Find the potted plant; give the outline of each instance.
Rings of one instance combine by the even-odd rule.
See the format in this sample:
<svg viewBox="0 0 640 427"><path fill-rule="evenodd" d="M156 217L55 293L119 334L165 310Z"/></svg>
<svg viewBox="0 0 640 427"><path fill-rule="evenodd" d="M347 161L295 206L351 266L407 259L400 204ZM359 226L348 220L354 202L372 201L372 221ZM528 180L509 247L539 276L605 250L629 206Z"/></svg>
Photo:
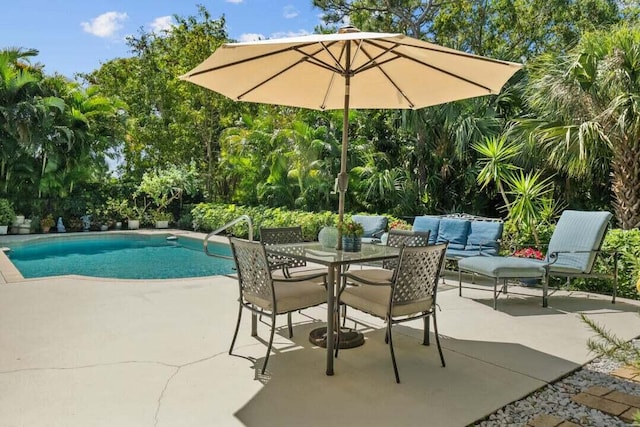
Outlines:
<svg viewBox="0 0 640 427"><path fill-rule="evenodd" d="M350 219L349 219L338 224L338 229L342 237L342 242L343 250L347 252L357 252L361 250L361 238L364 233L363 225Z"/></svg>
<svg viewBox="0 0 640 427"><path fill-rule="evenodd" d="M12 207L11 203L6 199L0 199L0 234L7 234L8 230L8 226L12 224L16 218L15 212Z"/></svg>
<svg viewBox="0 0 640 427"><path fill-rule="evenodd" d="M168 228L169 226L169 222L173 219L173 215L171 213L163 211L156 211L153 215L153 219L155 223L155 228L162 229Z"/></svg>
<svg viewBox="0 0 640 427"><path fill-rule="evenodd" d="M50 214L45 215L40 221L40 223L41 229L43 233L48 233L53 226L55 225L55 221L52 215Z"/></svg>
<svg viewBox="0 0 640 427"><path fill-rule="evenodd" d="M166 212L170 204L173 202L182 200L184 194L190 195L197 193L198 185L197 170L194 162L187 166L183 166L179 167L174 165L164 169L159 169L147 172L143 176L141 182L136 190L134 194L134 198L143 196L145 209L149 207L153 204L157 212L149 216L151 221L162 221L160 225L156 224L156 228L168 228L168 221L174 219L172 215Z"/></svg>
<svg viewBox="0 0 640 427"><path fill-rule="evenodd" d="M127 228L131 230L139 229L141 219L145 217L146 206L139 206L135 204L129 208L129 205L126 211L127 224Z"/></svg>
<svg viewBox="0 0 640 427"><path fill-rule="evenodd" d="M120 229L122 224L122 220L127 220L127 229L138 229L140 226L140 221L144 216L147 207L146 203L139 207L135 200L131 203L126 199L118 199L109 198L107 201L105 210L108 216L112 216L119 219L116 222L116 229L119 229L118 223L120 223Z"/></svg>

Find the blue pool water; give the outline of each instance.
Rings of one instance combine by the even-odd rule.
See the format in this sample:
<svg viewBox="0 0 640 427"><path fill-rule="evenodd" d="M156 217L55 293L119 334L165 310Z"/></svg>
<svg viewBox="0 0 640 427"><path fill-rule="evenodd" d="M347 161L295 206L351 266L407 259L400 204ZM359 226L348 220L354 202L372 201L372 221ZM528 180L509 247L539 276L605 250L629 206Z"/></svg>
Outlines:
<svg viewBox="0 0 640 427"><path fill-rule="evenodd" d="M40 239L35 241L10 244L9 258L25 278L31 278L72 274L98 277L132 279L163 279L206 276L232 273L233 261L205 255L201 240L180 237L176 240L167 240L165 236L113 235L111 236L86 236ZM227 256L231 256L230 246L210 241L208 246L210 252Z"/></svg>

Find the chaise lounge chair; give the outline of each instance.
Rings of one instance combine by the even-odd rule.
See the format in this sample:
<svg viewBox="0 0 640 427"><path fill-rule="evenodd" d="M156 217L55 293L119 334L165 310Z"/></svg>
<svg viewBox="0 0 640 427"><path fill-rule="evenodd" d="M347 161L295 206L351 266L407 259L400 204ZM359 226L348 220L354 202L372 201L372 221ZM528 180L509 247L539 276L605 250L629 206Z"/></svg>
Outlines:
<svg viewBox="0 0 640 427"><path fill-rule="evenodd" d="M542 289L543 307L547 307L549 278L553 276L566 277L568 282L573 277L586 277L613 278L614 283L613 290L612 303L615 303L617 287L617 253L613 253L612 273L601 274L593 271L596 257L601 254L601 248L612 214L608 212L596 211L583 211L565 210L561 216L549 243L546 258L541 260L513 257L491 257L477 256L461 259L458 264L459 270L459 295L462 296L462 284L461 275L463 271L494 279L493 291L494 295L493 308L497 309L497 299L500 293L507 292L507 279L542 279ZM502 288L498 289L498 281L503 281Z"/></svg>

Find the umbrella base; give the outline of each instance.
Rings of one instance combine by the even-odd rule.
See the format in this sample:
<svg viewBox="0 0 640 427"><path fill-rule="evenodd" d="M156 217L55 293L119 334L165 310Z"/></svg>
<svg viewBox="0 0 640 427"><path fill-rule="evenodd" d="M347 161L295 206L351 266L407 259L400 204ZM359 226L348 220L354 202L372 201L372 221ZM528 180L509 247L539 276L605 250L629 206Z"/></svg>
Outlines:
<svg viewBox="0 0 640 427"><path fill-rule="evenodd" d="M339 349L346 349L358 347L364 344L364 335L357 331L350 329L342 328L340 334L340 338ZM327 327L321 327L321 328L317 328L311 331L309 335L309 341L313 344L326 349L327 341ZM334 344L336 339L336 333L334 333Z"/></svg>

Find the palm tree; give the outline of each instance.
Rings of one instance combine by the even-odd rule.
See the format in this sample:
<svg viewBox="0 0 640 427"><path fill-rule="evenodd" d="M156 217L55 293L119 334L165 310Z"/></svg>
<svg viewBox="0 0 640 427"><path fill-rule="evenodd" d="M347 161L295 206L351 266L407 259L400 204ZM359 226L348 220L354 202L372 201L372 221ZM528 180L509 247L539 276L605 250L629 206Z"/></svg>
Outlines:
<svg viewBox="0 0 640 427"><path fill-rule="evenodd" d="M550 167L576 179L589 179L594 176L601 181L610 173L612 178L611 190L613 194L616 218L623 229L630 229L640 226L640 94L640 27L622 26L612 31L588 33L584 35L578 45L567 54L555 56L546 55L531 67L532 81L528 91L528 102L538 118L534 120L522 120L519 126L527 132L530 138L539 143L539 149L545 153Z"/></svg>
<svg viewBox="0 0 640 427"><path fill-rule="evenodd" d="M473 159L476 153L470 148L485 138L500 133L503 126L503 121L496 112L488 99L471 99L426 108L420 110L403 112L402 128L409 136L406 164L401 166L411 171L419 189L419 200L428 202L428 211L442 211L463 209L475 192L464 193L472 186L475 175L473 168Z"/></svg>

